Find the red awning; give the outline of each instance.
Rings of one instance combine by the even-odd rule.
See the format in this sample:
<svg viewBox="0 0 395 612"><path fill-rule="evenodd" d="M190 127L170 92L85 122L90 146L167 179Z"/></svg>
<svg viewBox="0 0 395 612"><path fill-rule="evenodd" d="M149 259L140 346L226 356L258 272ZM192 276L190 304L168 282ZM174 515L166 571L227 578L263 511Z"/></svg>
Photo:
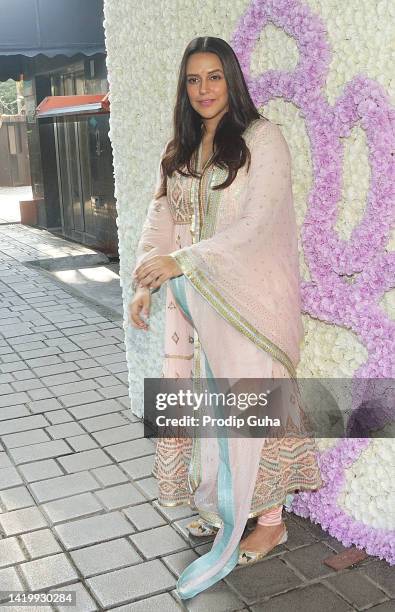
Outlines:
<svg viewBox="0 0 395 612"><path fill-rule="evenodd" d="M53 117L73 114L84 114L109 113L109 94L85 95L53 96L45 97L37 107L35 115L39 118Z"/></svg>

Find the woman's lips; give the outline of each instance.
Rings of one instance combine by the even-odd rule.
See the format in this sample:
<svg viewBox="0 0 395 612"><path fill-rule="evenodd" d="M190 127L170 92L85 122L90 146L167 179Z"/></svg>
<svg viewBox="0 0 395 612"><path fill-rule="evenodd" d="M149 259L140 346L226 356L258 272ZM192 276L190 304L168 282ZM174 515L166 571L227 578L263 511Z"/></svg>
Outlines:
<svg viewBox="0 0 395 612"><path fill-rule="evenodd" d="M205 101L201 101L199 102L201 105L206 107L209 106L214 103L214 100L209 100Z"/></svg>

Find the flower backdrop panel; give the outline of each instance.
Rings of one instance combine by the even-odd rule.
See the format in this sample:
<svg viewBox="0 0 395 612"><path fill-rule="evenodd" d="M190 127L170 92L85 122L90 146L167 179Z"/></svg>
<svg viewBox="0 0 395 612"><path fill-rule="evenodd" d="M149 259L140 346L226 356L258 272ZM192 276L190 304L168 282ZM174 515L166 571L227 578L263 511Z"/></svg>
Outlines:
<svg viewBox="0 0 395 612"><path fill-rule="evenodd" d="M127 306L131 298L130 273L134 265L135 250L147 208L153 193L160 152L170 135L178 68L185 45L195 36L210 35L225 38L237 54L254 101L262 114L280 125L292 153L294 197L300 235L300 249L305 335L298 375L309 377L343 378L353 382L392 377L395 370L395 233L393 229L395 190L395 125L393 65L390 53L395 6L392 0L209 0L205 2L166 0L146 3L105 0L105 24L111 103L110 137L113 145L118 221L121 282L125 308L124 320L132 411L141 416L144 377L159 377L162 353L164 290L154 296L149 334L133 330L127 323ZM320 462L326 486L316 493L299 493L290 503L289 509L318 523L346 545L354 544L395 564L395 441L378 432L373 439L320 439ZM379 426L388 433L394 408L389 398Z"/></svg>

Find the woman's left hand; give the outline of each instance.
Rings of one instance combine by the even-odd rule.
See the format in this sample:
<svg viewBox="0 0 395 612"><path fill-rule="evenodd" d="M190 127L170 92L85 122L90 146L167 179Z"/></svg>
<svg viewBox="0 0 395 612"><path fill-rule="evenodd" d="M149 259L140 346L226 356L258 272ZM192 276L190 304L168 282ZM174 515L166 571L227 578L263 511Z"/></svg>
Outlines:
<svg viewBox="0 0 395 612"><path fill-rule="evenodd" d="M171 256L164 255L166 256L155 256L140 265L135 272L135 280L142 286L152 288L158 288L166 281L171 278L182 275L183 273L176 260Z"/></svg>

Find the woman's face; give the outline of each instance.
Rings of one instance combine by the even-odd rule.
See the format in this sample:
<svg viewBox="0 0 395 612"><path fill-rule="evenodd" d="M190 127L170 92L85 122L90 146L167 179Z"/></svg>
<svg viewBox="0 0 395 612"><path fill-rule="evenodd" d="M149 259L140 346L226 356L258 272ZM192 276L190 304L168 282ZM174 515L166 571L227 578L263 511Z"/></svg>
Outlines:
<svg viewBox="0 0 395 612"><path fill-rule="evenodd" d="M198 52L191 55L188 59L186 67L186 86L187 92L191 105L202 118L207 120L216 118L219 121L222 116L228 109L228 91L221 60L215 53L207 52Z"/></svg>

